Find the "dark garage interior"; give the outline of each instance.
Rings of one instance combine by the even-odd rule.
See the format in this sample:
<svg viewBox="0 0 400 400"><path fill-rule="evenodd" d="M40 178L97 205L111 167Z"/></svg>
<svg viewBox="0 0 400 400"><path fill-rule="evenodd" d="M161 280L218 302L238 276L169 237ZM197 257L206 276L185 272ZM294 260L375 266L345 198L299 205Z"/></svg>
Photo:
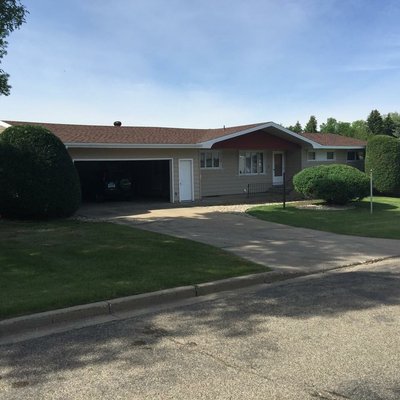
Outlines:
<svg viewBox="0 0 400 400"><path fill-rule="evenodd" d="M79 175L81 183L83 201L90 201L125 200L129 201L144 200L151 200L170 201L171 184L170 171L170 160L137 160L133 161L74 161Z"/></svg>

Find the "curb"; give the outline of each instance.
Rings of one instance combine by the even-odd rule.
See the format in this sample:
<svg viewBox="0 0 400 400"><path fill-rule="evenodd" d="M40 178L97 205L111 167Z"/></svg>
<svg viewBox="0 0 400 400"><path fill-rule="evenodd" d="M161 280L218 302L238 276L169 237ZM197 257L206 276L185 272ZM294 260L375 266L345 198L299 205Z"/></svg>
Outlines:
<svg viewBox="0 0 400 400"><path fill-rule="evenodd" d="M236 277L194 285L180 287L153 292L130 296L60 309L7 319L0 321L0 338L12 335L27 333L28 331L32 331L54 327L58 324L76 322L95 317L108 317L121 312L133 311L151 307L158 306L182 300L194 298L214 293L247 287L259 284L271 283L304 275L307 273L291 273L276 271L271 271L251 275Z"/></svg>
<svg viewBox="0 0 400 400"><path fill-rule="evenodd" d="M113 317L116 313L133 311L151 307L163 305L187 299L192 299L210 294L253 286L260 284L267 284L309 275L313 275L359 265L372 264L377 262L400 257L400 256L391 256L332 268L309 272L273 271L236 277L199 284L174 288L98 302L55 310L2 320L0 322L0 338L55 327L60 324L77 322L97 317Z"/></svg>

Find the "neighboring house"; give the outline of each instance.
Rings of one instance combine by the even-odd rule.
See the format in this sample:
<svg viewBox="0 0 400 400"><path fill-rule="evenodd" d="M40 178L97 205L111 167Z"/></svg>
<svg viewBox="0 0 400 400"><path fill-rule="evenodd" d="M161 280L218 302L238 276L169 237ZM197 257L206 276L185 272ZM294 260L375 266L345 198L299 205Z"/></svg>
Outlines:
<svg viewBox="0 0 400 400"><path fill-rule="evenodd" d="M135 194L142 196L157 196L173 202L198 200L203 197L246 193L250 187L260 192L283 184L284 171L288 182L301 169L318 164L339 163L353 165L362 169L366 143L357 139L331 134L308 133L298 134L272 122L214 129L195 129L147 127L101 126L5 121L0 123L0 131L9 126L26 124L43 126L51 131L61 139L67 148L79 172L84 192L94 180L98 181L114 174L131 179L135 186Z"/></svg>

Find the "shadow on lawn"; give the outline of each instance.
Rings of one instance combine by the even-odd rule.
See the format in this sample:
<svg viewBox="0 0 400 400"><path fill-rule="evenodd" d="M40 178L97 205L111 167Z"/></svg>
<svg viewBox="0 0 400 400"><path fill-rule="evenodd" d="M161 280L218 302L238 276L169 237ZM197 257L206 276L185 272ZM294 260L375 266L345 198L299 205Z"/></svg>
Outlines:
<svg viewBox="0 0 400 400"><path fill-rule="evenodd" d="M200 351L210 342L232 347L238 358L264 359L266 352L280 352L279 338L268 334L268 320L279 318L284 322L295 319L304 325L294 340L301 340L301 334L307 334L307 321L314 317L323 317L329 325L329 319L353 311L376 308L386 305L400 305L400 273L393 269L372 272L364 271L342 272L318 275L305 280L292 281L273 287L267 287L253 291L244 291L240 294L228 292L214 300L155 313L118 322L110 323L6 346L0 347L0 385L7 383L15 390L25 391L39 384L66 379L63 374L88 368L105 368L111 366L117 370L143 373L147 366L156 364L162 373L168 374L168 359L177 355ZM252 335L263 334L263 347L251 340ZM239 338L247 338L245 347L237 345ZM377 318L376 322L384 324L393 322ZM198 345L195 341L203 343Z"/></svg>

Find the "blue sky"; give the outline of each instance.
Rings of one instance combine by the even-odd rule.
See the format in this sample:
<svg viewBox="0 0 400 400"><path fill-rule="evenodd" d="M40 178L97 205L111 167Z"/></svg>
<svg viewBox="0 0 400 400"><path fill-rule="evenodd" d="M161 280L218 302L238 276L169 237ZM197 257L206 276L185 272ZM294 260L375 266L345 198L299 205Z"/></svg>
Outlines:
<svg viewBox="0 0 400 400"><path fill-rule="evenodd" d="M72 123L109 124L120 119L124 125L142 125L188 127L216 127L270 121L290 125L299 120L304 124L312 113L321 123L331 116L344 121L366 118L371 109L377 108L383 113L400 110L400 2L395 0L114 0L21 0L30 12L24 25L9 37L8 55L3 59L2 68L11 75L12 92L8 97L0 96L0 119Z"/></svg>

